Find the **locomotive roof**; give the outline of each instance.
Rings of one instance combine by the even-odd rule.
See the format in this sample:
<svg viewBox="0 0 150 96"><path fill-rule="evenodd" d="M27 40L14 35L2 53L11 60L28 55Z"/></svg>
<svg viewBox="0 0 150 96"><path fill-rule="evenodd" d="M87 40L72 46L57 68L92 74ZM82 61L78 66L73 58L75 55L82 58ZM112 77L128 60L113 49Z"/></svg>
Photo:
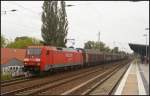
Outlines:
<svg viewBox="0 0 150 96"><path fill-rule="evenodd" d="M34 46L28 46L28 48L41 48L46 47L48 46L36 45Z"/></svg>
<svg viewBox="0 0 150 96"><path fill-rule="evenodd" d="M67 51L74 52L78 52L76 49L70 48L57 47L53 46L28 46L28 48L44 48L52 50L58 50Z"/></svg>

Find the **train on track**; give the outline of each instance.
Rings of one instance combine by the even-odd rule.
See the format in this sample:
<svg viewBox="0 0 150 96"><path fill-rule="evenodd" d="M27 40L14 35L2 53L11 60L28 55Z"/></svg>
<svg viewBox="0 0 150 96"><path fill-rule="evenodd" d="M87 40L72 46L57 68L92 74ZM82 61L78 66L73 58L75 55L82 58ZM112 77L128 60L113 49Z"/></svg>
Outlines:
<svg viewBox="0 0 150 96"><path fill-rule="evenodd" d="M118 54L106 53L94 50L87 49L75 48L77 49L71 48L64 48L49 46L29 46L26 50L26 55L24 59L24 70L30 72L42 72L47 71L58 68L74 67L77 66L88 66L110 62L122 60L127 58L127 56L122 54Z"/></svg>

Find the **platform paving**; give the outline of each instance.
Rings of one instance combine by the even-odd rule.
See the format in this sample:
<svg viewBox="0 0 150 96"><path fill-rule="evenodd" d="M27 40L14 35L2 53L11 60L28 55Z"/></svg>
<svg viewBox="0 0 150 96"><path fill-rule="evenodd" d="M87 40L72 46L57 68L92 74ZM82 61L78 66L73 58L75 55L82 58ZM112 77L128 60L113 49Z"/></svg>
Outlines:
<svg viewBox="0 0 150 96"><path fill-rule="evenodd" d="M113 94L118 95L147 95L148 93L146 91L144 84L145 82L143 80L144 77L142 77L139 70L140 70L139 66L141 65L137 64L137 62L132 62L130 65L130 66L125 74L122 79L118 87L117 88L115 93Z"/></svg>
<svg viewBox="0 0 150 96"><path fill-rule="evenodd" d="M138 87L137 77L136 72L136 66L137 65L133 64L131 69L129 73L124 87L121 95L130 95L128 94L133 95L138 95L139 94Z"/></svg>
<svg viewBox="0 0 150 96"><path fill-rule="evenodd" d="M140 74L141 75L144 86L145 90L146 90L146 94L149 95L149 64L143 64L139 63L138 66Z"/></svg>

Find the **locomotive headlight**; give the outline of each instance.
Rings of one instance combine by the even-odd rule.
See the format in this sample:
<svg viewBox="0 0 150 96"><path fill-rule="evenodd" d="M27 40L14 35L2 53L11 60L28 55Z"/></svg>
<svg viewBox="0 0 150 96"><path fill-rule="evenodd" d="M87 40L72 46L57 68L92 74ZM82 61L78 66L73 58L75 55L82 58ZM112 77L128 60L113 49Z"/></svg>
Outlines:
<svg viewBox="0 0 150 96"><path fill-rule="evenodd" d="M40 59L38 58L36 58L35 61L40 62Z"/></svg>
<svg viewBox="0 0 150 96"><path fill-rule="evenodd" d="M24 61L29 61L29 59L27 58L25 58Z"/></svg>

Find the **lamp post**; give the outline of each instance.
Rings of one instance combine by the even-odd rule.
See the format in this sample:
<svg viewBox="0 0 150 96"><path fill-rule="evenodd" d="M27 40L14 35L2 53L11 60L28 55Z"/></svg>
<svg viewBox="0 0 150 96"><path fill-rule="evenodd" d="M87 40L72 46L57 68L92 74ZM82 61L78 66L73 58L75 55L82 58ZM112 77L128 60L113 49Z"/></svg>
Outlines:
<svg viewBox="0 0 150 96"><path fill-rule="evenodd" d="M76 5L67 4L69 5L66 5L66 7L71 7Z"/></svg>
<svg viewBox="0 0 150 96"><path fill-rule="evenodd" d="M66 39L67 41L71 41L72 43L72 48L75 44L75 39L69 38L71 39ZM77 5L68 4L67 6L66 4L66 7L70 7L75 6Z"/></svg>
<svg viewBox="0 0 150 96"><path fill-rule="evenodd" d="M147 59L147 34L142 35L145 36L146 40L146 55L145 53ZM145 28L145 30L149 30L149 28Z"/></svg>
<svg viewBox="0 0 150 96"><path fill-rule="evenodd" d="M6 14L8 12L14 12L18 10L14 9L11 9L13 10L6 10L8 11L4 10L6 11L2 11L0 12Z"/></svg>
<svg viewBox="0 0 150 96"><path fill-rule="evenodd" d="M147 57L147 34L142 35L146 37L146 59Z"/></svg>

